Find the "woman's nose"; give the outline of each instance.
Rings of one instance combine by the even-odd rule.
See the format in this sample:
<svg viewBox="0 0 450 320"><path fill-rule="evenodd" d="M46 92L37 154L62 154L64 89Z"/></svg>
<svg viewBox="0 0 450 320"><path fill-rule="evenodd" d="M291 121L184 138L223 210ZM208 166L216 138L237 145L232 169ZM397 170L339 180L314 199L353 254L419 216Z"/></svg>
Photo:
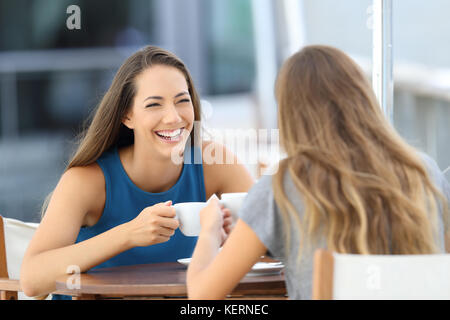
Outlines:
<svg viewBox="0 0 450 320"><path fill-rule="evenodd" d="M172 123L176 123L181 121L181 118L179 114L175 105L171 104L169 105L168 105L165 111L164 117L163 118L163 122L168 124Z"/></svg>

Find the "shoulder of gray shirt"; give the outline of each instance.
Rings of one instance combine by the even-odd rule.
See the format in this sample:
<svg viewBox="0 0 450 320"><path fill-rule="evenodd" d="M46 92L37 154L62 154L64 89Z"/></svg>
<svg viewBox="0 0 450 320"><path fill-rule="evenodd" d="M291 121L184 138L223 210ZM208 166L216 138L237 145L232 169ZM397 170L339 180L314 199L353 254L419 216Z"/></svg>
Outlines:
<svg viewBox="0 0 450 320"><path fill-rule="evenodd" d="M445 176L443 172L439 167L434 159L425 153L419 151L419 153L422 158L423 159L429 175L433 182L436 186L444 195L450 203L450 185Z"/></svg>
<svg viewBox="0 0 450 320"><path fill-rule="evenodd" d="M272 233L281 228L282 223L281 218L278 213L278 209L274 199L272 187L272 175L266 175L261 177L249 192L247 197L243 205L240 210L239 215L257 234L262 242L266 244L267 239L263 239L265 233ZM445 176L438 166L435 160L425 153L417 151L423 160L431 180L447 199L450 205L450 185ZM289 199L301 213L303 205L300 196L289 174L286 171L284 182L285 191Z"/></svg>

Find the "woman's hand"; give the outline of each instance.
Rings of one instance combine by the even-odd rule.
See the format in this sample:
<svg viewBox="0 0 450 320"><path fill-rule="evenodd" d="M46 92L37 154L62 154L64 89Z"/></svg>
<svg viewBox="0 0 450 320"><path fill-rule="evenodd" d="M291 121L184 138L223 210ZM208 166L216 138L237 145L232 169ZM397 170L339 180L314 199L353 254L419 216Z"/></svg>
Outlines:
<svg viewBox="0 0 450 320"><path fill-rule="evenodd" d="M221 245L222 247L224 243L228 237L231 232L233 227L234 227L233 222L233 220L231 212L229 209L223 207L223 205L219 205L222 207L223 219L223 224L221 233L222 239Z"/></svg>
<svg viewBox="0 0 450 320"><path fill-rule="evenodd" d="M213 196L208 202L207 206L201 210L200 214L201 230L202 233L208 233L220 237L220 242L222 246L231 231L232 222L232 218L230 210L225 208L219 201L217 197Z"/></svg>
<svg viewBox="0 0 450 320"><path fill-rule="evenodd" d="M125 224L127 231L129 235L132 247L140 247L152 245L168 241L175 231L179 226L179 222L175 218L176 214L175 209L171 207L172 201L167 201L167 202L154 205L146 208L133 220Z"/></svg>

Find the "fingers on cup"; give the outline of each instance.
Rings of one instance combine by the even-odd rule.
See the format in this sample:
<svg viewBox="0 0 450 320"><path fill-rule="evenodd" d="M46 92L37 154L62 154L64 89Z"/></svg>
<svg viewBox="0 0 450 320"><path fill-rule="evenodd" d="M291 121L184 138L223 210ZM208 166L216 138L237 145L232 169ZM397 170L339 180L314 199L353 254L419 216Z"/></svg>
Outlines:
<svg viewBox="0 0 450 320"><path fill-rule="evenodd" d="M174 235L175 231L175 229L163 227L161 227L159 231L159 235L163 237L170 237Z"/></svg>
<svg viewBox="0 0 450 320"><path fill-rule="evenodd" d="M232 216L232 214L230 210L231 209L225 208L223 209L222 210L224 219Z"/></svg>
<svg viewBox="0 0 450 320"><path fill-rule="evenodd" d="M161 217L160 224L161 227L170 229L174 230L178 228L180 223L179 224L179 220L171 217Z"/></svg>
<svg viewBox="0 0 450 320"><path fill-rule="evenodd" d="M162 243L166 242L170 240L170 236L168 236L160 235L156 237L155 244L158 243Z"/></svg>
<svg viewBox="0 0 450 320"><path fill-rule="evenodd" d="M174 218L176 215L176 211L174 207L170 206L162 206L158 208L158 215L162 216L160 217Z"/></svg>

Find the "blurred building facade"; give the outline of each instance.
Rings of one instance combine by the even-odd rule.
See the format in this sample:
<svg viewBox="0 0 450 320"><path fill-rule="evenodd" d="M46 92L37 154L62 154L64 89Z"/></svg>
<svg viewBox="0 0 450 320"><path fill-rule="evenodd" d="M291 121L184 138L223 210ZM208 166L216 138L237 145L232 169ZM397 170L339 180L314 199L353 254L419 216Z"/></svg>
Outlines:
<svg viewBox="0 0 450 320"><path fill-rule="evenodd" d="M109 86L117 69L126 58L139 48L148 44L158 45L175 53L186 63L203 98L211 103L214 111L209 123L216 127L264 127L267 123L261 120L265 115L274 124L273 82L277 70L288 53L302 45L317 43L333 45L353 55L369 73L372 45L370 24L371 0L226 0L57 0L0 0L0 215L30 221L39 221L40 208L45 197L55 186L73 150L75 138ZM447 0L396 0L394 4L395 101L394 110L394 123L397 129L410 143L434 157L443 170L450 165L450 75L449 42L444 39L450 31L450 21L444 17L450 6ZM66 25L67 7L74 4L81 8L81 30L69 30ZM290 6L296 8L293 16L286 9ZM264 99L271 101L263 108Z"/></svg>

